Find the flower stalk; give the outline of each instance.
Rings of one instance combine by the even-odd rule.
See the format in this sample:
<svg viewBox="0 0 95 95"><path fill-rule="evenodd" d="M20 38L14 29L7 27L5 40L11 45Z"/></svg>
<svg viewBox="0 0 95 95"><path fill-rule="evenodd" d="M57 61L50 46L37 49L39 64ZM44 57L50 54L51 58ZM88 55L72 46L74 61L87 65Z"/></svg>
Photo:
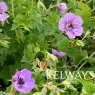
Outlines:
<svg viewBox="0 0 95 95"><path fill-rule="evenodd" d="M11 0L12 10L12 14L14 18L14 0Z"/></svg>

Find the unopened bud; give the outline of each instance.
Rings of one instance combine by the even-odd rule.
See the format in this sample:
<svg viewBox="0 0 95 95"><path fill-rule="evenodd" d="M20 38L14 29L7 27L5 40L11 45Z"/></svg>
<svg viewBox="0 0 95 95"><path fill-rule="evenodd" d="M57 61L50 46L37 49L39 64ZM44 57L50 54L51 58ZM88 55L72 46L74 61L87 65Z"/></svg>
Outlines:
<svg viewBox="0 0 95 95"><path fill-rule="evenodd" d="M63 14L67 8L67 7L66 3L59 3L58 5L58 9L61 14Z"/></svg>
<svg viewBox="0 0 95 95"><path fill-rule="evenodd" d="M86 37L91 34L90 33L88 30L85 34Z"/></svg>
<svg viewBox="0 0 95 95"><path fill-rule="evenodd" d="M85 45L83 41L81 40L77 40L76 43L77 46L79 46L83 47Z"/></svg>

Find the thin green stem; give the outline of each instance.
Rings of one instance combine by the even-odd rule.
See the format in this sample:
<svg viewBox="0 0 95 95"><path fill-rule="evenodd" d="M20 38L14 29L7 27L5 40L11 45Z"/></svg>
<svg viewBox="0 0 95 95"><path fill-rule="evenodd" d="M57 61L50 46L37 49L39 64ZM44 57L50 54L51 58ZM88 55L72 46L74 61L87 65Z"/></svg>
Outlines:
<svg viewBox="0 0 95 95"><path fill-rule="evenodd" d="M87 59L78 69L77 71L78 71L87 63Z"/></svg>
<svg viewBox="0 0 95 95"><path fill-rule="evenodd" d="M88 2L85 3L89 3L93 0L89 0Z"/></svg>
<svg viewBox="0 0 95 95"><path fill-rule="evenodd" d="M82 59L79 63L79 64L83 61L89 58L90 57L86 57Z"/></svg>
<svg viewBox="0 0 95 95"><path fill-rule="evenodd" d="M11 0L12 10L12 14L14 18L14 0Z"/></svg>
<svg viewBox="0 0 95 95"><path fill-rule="evenodd" d="M82 39L82 42L86 37L85 35Z"/></svg>
<svg viewBox="0 0 95 95"><path fill-rule="evenodd" d="M92 13L95 9L95 6L91 11Z"/></svg>
<svg viewBox="0 0 95 95"><path fill-rule="evenodd" d="M83 64L79 67L77 71L79 71L87 62L87 60L85 60ZM87 58L89 58L93 57L95 55L95 51L90 55L91 56Z"/></svg>
<svg viewBox="0 0 95 95"><path fill-rule="evenodd" d="M90 58L95 55L95 50L90 56Z"/></svg>
<svg viewBox="0 0 95 95"><path fill-rule="evenodd" d="M75 10L77 6L77 4L76 0L73 0L74 8Z"/></svg>
<svg viewBox="0 0 95 95"><path fill-rule="evenodd" d="M50 6L49 9L49 10L55 8L53 7L57 7L57 5L52 5L54 6Z"/></svg>

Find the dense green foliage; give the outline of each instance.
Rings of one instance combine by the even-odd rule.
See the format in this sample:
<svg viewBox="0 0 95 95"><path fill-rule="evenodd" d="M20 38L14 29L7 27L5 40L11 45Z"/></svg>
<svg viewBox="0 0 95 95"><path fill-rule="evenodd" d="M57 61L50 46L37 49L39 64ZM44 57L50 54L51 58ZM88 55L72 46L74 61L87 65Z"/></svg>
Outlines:
<svg viewBox="0 0 95 95"><path fill-rule="evenodd" d="M88 1L82 0L63 0L63 2L66 2L68 7L67 12L74 12L74 14L81 16L84 22L83 24L84 32L82 36L74 39L70 39L63 33L58 29L58 23L60 18L65 15L59 13L58 10L57 6L56 6L59 0L44 0L40 1L36 0L2 0L5 1L8 7L7 16L8 17L6 21L5 22L1 22L0 31L0 91L1 89L0 95L2 95L6 93L11 93L11 94L8 95L14 95L11 92L11 80L13 75L15 74L16 70L20 70L24 68L26 68L32 71L33 73L33 79L34 77L36 83L35 88L32 92L27 95L95 95L95 72L94 74L95 68L95 1L93 0L86 0ZM50 72L52 77L54 70L66 72L64 71L69 71L73 72L74 71L79 72L84 71L84 72L88 71L90 72L86 75L87 79L81 78L74 79L70 77L60 80L62 79L54 79L52 78L48 80L46 78L46 71ZM51 51L53 47L60 51L66 52L66 56L62 57L64 58L59 58L55 56L54 56ZM16 91L15 95L23 95L17 92Z"/></svg>

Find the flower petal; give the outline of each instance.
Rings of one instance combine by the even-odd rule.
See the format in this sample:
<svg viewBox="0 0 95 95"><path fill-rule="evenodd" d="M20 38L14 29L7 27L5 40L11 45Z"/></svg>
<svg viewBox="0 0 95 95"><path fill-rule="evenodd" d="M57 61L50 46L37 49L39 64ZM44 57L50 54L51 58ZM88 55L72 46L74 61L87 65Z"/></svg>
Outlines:
<svg viewBox="0 0 95 95"><path fill-rule="evenodd" d="M22 87L19 87L18 82L17 80L16 82L12 82L13 87L14 85L15 90L21 93L22 93Z"/></svg>
<svg viewBox="0 0 95 95"><path fill-rule="evenodd" d="M72 39L76 37L76 35L71 31L67 31L66 34L70 39Z"/></svg>
<svg viewBox="0 0 95 95"><path fill-rule="evenodd" d="M57 50L53 49L52 48L52 53L53 55L57 55Z"/></svg>
<svg viewBox="0 0 95 95"><path fill-rule="evenodd" d="M32 72L30 70L24 69L20 71L20 76L18 76L24 79L25 78L31 78Z"/></svg>
<svg viewBox="0 0 95 95"><path fill-rule="evenodd" d="M72 13L68 13L64 15L64 22L67 23L72 21L72 19L76 16Z"/></svg>
<svg viewBox="0 0 95 95"><path fill-rule="evenodd" d="M13 77L13 81L14 81L18 80L18 77L20 73L20 71L17 71Z"/></svg>
<svg viewBox="0 0 95 95"><path fill-rule="evenodd" d="M23 86L19 91L21 93L26 94L30 92L30 91L34 89L35 85L35 80L32 78L31 78L27 80Z"/></svg>
<svg viewBox="0 0 95 95"><path fill-rule="evenodd" d="M24 87L30 88L31 90L34 89L35 85L35 80L32 78L31 78L27 80L26 79Z"/></svg>
<svg viewBox="0 0 95 95"><path fill-rule="evenodd" d="M17 91L21 93L26 94L30 92L32 90L26 87L21 86L23 87L19 87L16 83L14 84L13 85L16 90Z"/></svg>
<svg viewBox="0 0 95 95"><path fill-rule="evenodd" d="M67 54L64 52L59 52L56 54L60 57L63 57Z"/></svg>
<svg viewBox="0 0 95 95"><path fill-rule="evenodd" d="M73 20L72 21L73 26L76 27L81 26L83 23L83 21L81 17L79 16L75 16Z"/></svg>
<svg viewBox="0 0 95 95"><path fill-rule="evenodd" d="M74 29L73 28L73 33L77 36L81 36L82 35L84 31L83 32L83 27L79 27Z"/></svg>
<svg viewBox="0 0 95 95"><path fill-rule="evenodd" d="M0 21L5 21L7 17L6 13L2 13L1 15L0 13Z"/></svg>
<svg viewBox="0 0 95 95"><path fill-rule="evenodd" d="M59 21L59 30L63 32L65 31L65 23L63 18L62 17Z"/></svg>

